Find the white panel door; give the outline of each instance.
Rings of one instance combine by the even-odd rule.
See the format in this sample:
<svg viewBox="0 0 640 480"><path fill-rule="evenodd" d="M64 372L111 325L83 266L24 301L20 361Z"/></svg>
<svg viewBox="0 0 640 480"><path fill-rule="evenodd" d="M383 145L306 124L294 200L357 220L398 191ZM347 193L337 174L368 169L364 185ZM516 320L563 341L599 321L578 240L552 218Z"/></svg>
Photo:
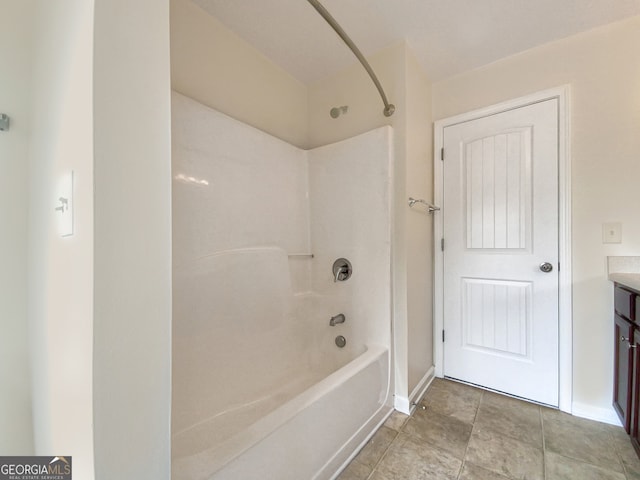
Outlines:
<svg viewBox="0 0 640 480"><path fill-rule="evenodd" d="M554 99L446 127L444 131L444 194L443 198L444 254L444 375L450 377L550 405L558 406L558 101ZM546 272L542 264L550 264L553 270Z"/></svg>

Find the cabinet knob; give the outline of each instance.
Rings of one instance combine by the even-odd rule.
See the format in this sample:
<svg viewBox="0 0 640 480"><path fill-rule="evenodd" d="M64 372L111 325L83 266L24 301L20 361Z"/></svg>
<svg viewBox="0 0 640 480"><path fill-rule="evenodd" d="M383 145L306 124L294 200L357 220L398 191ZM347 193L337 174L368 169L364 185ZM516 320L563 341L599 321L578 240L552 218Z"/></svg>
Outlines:
<svg viewBox="0 0 640 480"><path fill-rule="evenodd" d="M623 336L620 337L621 342L628 342L628 348L630 349L635 348L638 346L635 344L631 344L631 339Z"/></svg>

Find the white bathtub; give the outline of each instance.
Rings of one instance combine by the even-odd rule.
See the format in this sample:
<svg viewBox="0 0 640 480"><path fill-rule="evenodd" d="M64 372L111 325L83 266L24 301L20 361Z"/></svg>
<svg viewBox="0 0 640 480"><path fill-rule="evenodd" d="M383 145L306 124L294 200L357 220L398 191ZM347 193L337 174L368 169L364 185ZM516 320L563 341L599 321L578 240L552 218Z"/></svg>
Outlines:
<svg viewBox="0 0 640 480"><path fill-rule="evenodd" d="M392 411L389 395L389 351L384 347L372 345L363 353L338 370L296 395L295 384L304 385L310 378L292 382L290 389L227 412L226 419L220 422L212 421L173 436L172 480L249 480L254 479L303 480L334 478L344 465ZM243 418L254 417L274 402L283 403L253 422L225 438L216 433L234 430ZM213 443L207 443L207 438L213 438Z"/></svg>
<svg viewBox="0 0 640 480"><path fill-rule="evenodd" d="M331 478L391 411L389 353L391 342L391 213L392 131L387 126L338 143L305 152L176 93L172 105L173 326L172 331L172 470L174 480L234 479L304 480ZM339 257L349 258L355 270L348 282L334 282L332 263ZM330 318L342 312L346 317L344 324L329 326ZM347 347L339 349L333 341L338 334L347 337Z"/></svg>

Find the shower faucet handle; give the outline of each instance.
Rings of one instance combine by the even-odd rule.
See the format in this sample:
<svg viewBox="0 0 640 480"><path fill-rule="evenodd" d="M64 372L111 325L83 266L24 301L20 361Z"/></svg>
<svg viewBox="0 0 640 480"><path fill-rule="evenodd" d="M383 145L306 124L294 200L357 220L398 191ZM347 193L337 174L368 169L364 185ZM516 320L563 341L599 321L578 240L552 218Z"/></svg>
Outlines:
<svg viewBox="0 0 640 480"><path fill-rule="evenodd" d="M347 280L352 274L352 268L351 264L348 259L343 258L339 258L333 263L332 270L334 278L334 282L343 281Z"/></svg>

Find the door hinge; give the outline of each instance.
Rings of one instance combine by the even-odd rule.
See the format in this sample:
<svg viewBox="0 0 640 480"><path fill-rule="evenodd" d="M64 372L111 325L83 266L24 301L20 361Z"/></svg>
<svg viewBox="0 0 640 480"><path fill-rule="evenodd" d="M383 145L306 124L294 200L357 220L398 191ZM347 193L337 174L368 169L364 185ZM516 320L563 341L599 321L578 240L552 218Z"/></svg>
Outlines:
<svg viewBox="0 0 640 480"><path fill-rule="evenodd" d="M445 241L444 238L441 238L441 251L445 251L444 250Z"/></svg>
<svg viewBox="0 0 640 480"><path fill-rule="evenodd" d="M445 331L443 328L442 333L442 341L444 344L445 340Z"/></svg>
<svg viewBox="0 0 640 480"><path fill-rule="evenodd" d="M444 148L441 148L441 153L440 151L441 155L440 155L441 157L441 161L444 161Z"/></svg>

